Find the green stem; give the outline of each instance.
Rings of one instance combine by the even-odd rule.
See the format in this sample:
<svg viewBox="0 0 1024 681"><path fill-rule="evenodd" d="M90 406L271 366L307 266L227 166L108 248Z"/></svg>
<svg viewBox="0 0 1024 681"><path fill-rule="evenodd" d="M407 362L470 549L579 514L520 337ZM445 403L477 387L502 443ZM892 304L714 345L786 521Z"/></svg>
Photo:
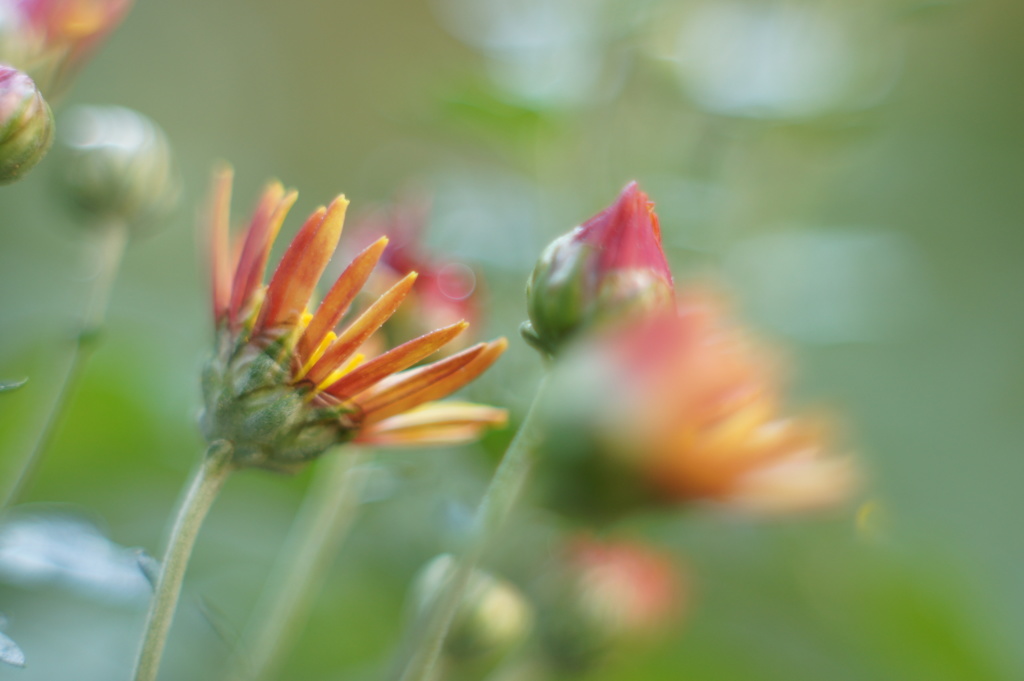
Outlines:
<svg viewBox="0 0 1024 681"><path fill-rule="evenodd" d="M339 551L358 511L360 494L366 479L366 454L357 450L331 453L319 462L312 485L294 523L263 595L250 621L250 630L244 638L245 648L242 652L251 654L245 666L241 655L229 677L235 680L250 679L257 681L278 678L282 666L306 624L316 596L321 593L332 561Z"/></svg>
<svg viewBox="0 0 1024 681"><path fill-rule="evenodd" d="M539 434L536 422L546 379L540 385L526 416L503 458L478 508L472 535L461 556L455 572L412 646L412 653L400 677L400 681L428 681L434 678L434 671L440 657L449 629L463 597L473 571L511 511L529 474Z"/></svg>
<svg viewBox="0 0 1024 681"><path fill-rule="evenodd" d="M98 246L97 269L81 323L75 335L64 374L58 379L58 386L41 427L32 445L17 466L16 471L7 478L9 482L6 488L0 491L0 512L16 501L32 479L44 454L52 441L62 417L74 394L87 362L93 351L105 318L113 286L120 268L128 238L128 231L123 225L115 224L104 229Z"/></svg>
<svg viewBox="0 0 1024 681"><path fill-rule="evenodd" d="M137 681L154 681L157 676L162 655L180 594L183 579L196 538L207 514L228 476L234 469L231 461L232 449L230 443L219 439L210 445L180 504L171 531L145 626L141 647L133 679Z"/></svg>

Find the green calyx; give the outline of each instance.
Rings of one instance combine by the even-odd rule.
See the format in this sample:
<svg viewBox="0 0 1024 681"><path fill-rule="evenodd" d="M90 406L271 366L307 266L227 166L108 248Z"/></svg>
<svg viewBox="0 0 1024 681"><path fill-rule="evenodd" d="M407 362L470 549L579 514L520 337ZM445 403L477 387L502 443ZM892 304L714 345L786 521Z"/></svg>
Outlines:
<svg viewBox="0 0 1024 681"><path fill-rule="evenodd" d="M240 343L214 356L205 367L202 380L205 406L200 417L200 427L207 441L225 440L233 445L233 462L242 467L253 467L290 472L317 458L331 446L351 440L358 431L358 420L352 410L343 406L324 405L308 398L312 387L304 389L291 384L287 357L282 358L280 343L262 350L246 343Z"/></svg>
<svg viewBox="0 0 1024 681"><path fill-rule="evenodd" d="M542 253L527 283L527 300L529 320L522 329L523 337L540 350L549 355L556 355L562 346L586 320L588 312L588 291L593 288L593 283L587 279L595 279L592 266L597 256L596 250L576 240L572 232L553 241Z"/></svg>

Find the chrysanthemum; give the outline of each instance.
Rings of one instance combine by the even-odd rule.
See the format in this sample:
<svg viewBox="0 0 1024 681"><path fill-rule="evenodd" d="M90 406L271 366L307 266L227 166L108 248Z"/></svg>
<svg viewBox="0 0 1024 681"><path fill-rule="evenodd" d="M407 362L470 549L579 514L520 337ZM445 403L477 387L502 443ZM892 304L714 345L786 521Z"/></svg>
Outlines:
<svg viewBox="0 0 1024 681"><path fill-rule="evenodd" d="M832 505L847 499L855 479L851 458L836 455L823 420L805 415L789 415L783 407L778 373L771 355L749 334L728 320L719 301L701 290L680 294L678 311L622 333L606 347L625 376L618 398L620 418L609 428L620 456L634 464L651 486L670 500L708 500L747 510L766 512L795 511Z"/></svg>
<svg viewBox="0 0 1024 681"><path fill-rule="evenodd" d="M361 349L399 306L416 279L416 272L407 275L336 331L388 243L383 237L357 255L313 309L306 306L338 243L348 202L342 195L311 214L287 249L268 284L262 284L272 244L297 194L273 182L263 192L249 227L233 250L229 245L229 210L232 175L228 169L216 173L208 225L211 246L213 306L217 338L216 351L204 373L205 411L201 422L208 441L229 440L237 463L284 470L316 457L332 444L351 441L384 445L452 444L475 439L486 427L505 424L505 410L460 402L435 402L471 382L492 364L507 346L504 339L478 344L433 364L415 366L466 330L464 320L441 328L368 358Z"/></svg>
<svg viewBox="0 0 1024 681"><path fill-rule="evenodd" d="M676 292L678 307L674 311L602 331L578 345L557 371L550 407L552 428L550 455L541 459L552 469L553 498L571 510L613 514L646 504L708 502L750 512L777 513L826 507L843 502L851 493L857 476L851 457L838 455L823 418L789 413L784 403L781 376L773 357L753 335L729 319L720 301L702 290L682 289Z"/></svg>

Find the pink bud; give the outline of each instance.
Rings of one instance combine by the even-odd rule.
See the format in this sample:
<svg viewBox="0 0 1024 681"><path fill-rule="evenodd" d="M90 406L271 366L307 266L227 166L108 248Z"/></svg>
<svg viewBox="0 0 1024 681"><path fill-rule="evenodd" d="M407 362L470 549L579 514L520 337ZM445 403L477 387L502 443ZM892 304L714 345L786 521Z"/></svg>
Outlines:
<svg viewBox="0 0 1024 681"><path fill-rule="evenodd" d="M528 340L549 354L557 354L565 343L582 331L605 324L643 316L670 308L673 300L672 276L662 248L658 219L646 194L631 181L612 205L575 229L552 242L542 254L527 285L529 321L522 331Z"/></svg>
<svg viewBox="0 0 1024 681"><path fill-rule="evenodd" d="M30 77L18 70L6 65L0 65L0 183L12 182L20 178L40 161L47 152L52 142L54 126L51 111Z"/></svg>
<svg viewBox="0 0 1024 681"><path fill-rule="evenodd" d="M548 591L541 614L540 638L547 663L562 672L573 673L593 668L624 645L633 642L657 639L677 622L685 609L687 594L685 573L672 557L642 543L626 541L601 541L583 536L570 541L561 552L547 582Z"/></svg>

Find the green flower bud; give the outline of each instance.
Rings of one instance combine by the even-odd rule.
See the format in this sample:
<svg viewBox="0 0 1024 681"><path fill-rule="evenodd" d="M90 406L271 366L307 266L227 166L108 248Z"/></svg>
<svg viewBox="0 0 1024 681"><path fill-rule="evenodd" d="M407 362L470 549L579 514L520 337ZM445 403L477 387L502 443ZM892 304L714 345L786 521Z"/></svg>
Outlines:
<svg viewBox="0 0 1024 681"><path fill-rule="evenodd" d="M549 354L558 354L565 343L583 330L609 322L672 307L673 298L672 278L661 244L658 220L647 197L634 183L629 183L614 204L575 229L552 242L542 253L527 285L528 312L530 319L522 328L523 336L539 349Z"/></svg>
<svg viewBox="0 0 1024 681"><path fill-rule="evenodd" d="M153 121L134 111L118 107L79 107L69 112L62 121L60 139L64 157L61 178L64 191L76 207L100 224L121 223L136 228L164 217L173 208L179 193L178 181L173 168L170 145L163 132Z"/></svg>
<svg viewBox="0 0 1024 681"><path fill-rule="evenodd" d="M444 653L449 662L495 662L522 641L532 627L533 617L531 606L515 586L480 570L476 570L471 577L445 643ZM428 612L448 583L456 568L455 560L448 554L436 557L421 570L414 583L413 597L417 610L421 613Z"/></svg>
<svg viewBox="0 0 1024 681"><path fill-rule="evenodd" d="M0 65L0 183L11 183L21 178L45 156L52 143L54 128L53 116L48 105L29 76L9 66Z"/></svg>

